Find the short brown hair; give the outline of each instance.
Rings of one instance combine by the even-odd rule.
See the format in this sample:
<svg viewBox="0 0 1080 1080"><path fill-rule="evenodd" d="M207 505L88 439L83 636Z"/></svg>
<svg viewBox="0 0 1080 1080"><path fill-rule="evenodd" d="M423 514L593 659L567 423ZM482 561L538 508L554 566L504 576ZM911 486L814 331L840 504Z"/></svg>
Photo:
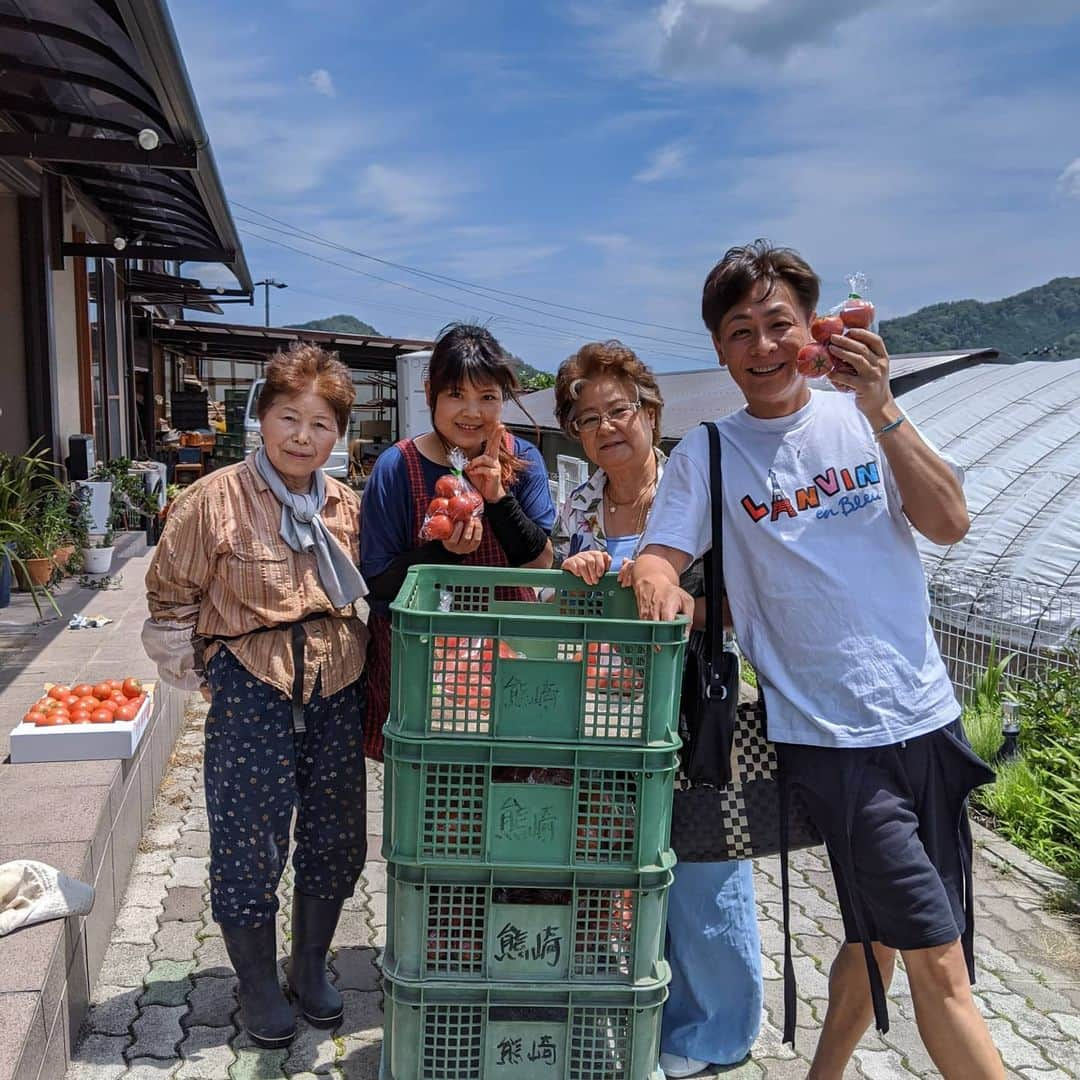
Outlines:
<svg viewBox="0 0 1080 1080"><path fill-rule="evenodd" d="M719 335L721 321L728 311L742 300L759 282L767 285L765 296L770 293L779 279L791 288L808 318L816 309L820 292L820 280L806 261L793 249L775 247L762 238L750 244L730 248L709 273L704 284L701 312L704 323L713 335Z"/></svg>
<svg viewBox="0 0 1080 1080"><path fill-rule="evenodd" d="M585 344L561 365L556 378L555 393L555 415L560 426L567 434L574 435L571 426L582 384L599 377L608 376L634 387L640 402L651 410L653 427L653 445L659 445L661 435L661 416L664 402L654 375L629 347L616 340Z"/></svg>
<svg viewBox="0 0 1080 1080"><path fill-rule="evenodd" d="M344 435L348 428L355 396L355 389L349 369L339 360L336 354L311 343L297 342L286 352L277 352L265 368L265 382L260 392L256 406L256 413L260 421L279 397L299 393L311 387L330 404L336 420L339 435Z"/></svg>

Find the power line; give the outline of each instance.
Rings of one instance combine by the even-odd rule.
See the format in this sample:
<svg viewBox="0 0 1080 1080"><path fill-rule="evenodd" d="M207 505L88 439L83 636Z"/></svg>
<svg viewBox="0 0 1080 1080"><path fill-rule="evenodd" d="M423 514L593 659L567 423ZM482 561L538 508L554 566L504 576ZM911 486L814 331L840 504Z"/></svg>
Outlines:
<svg viewBox="0 0 1080 1080"><path fill-rule="evenodd" d="M334 267L415 293L460 308L462 301L458 298L449 297L424 290L403 282L399 282L304 250L247 228L238 231L263 241ZM685 358L685 350L691 349L708 352L706 348L630 332L629 336L657 342L678 351L667 355ZM518 316L509 316L505 313L486 309L485 313L497 318L512 319L519 324L551 333L563 333L553 326L522 319ZM580 336L567 335L567 339L578 340ZM270 227L255 223L259 229ZM599 328L613 333L608 328ZM655 350L659 355L661 350Z"/></svg>
<svg viewBox="0 0 1080 1080"><path fill-rule="evenodd" d="M277 232L281 231L296 238L305 238L312 242L418 276L424 279L449 286L538 314L548 315L595 329L598 325L557 315L507 300L498 301L498 297L510 297L546 307L556 308L603 319L672 332L700 338L700 332L563 304L436 273L385 259L326 238L236 201L234 205L282 226L282 230L273 229L262 222L255 222L237 215L238 220ZM674 345L680 348L689 347L708 352L708 348L695 344L669 341L638 333L637 337ZM598 327L608 333L620 333L608 327Z"/></svg>
<svg viewBox="0 0 1080 1080"><path fill-rule="evenodd" d="M368 308L382 309L413 315L418 315L430 320L446 319L446 315L423 309L393 304L380 299L356 296L348 298L333 296L296 286L291 286L293 291L336 304L348 305L357 304L364 306L366 312ZM513 316L499 314L496 318L496 325L509 327L531 340L556 344L562 346L575 345L581 341L581 335L568 331L563 331L553 327L546 330L519 329L519 324ZM686 360L684 354L649 348L648 355L669 359ZM460 310L459 305L454 306Z"/></svg>

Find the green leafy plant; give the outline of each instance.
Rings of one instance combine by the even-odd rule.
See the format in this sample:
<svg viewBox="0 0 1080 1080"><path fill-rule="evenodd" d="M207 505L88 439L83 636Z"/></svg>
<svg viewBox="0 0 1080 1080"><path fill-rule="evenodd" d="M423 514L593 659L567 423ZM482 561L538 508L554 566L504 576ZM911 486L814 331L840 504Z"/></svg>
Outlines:
<svg viewBox="0 0 1080 1080"><path fill-rule="evenodd" d="M1080 897L1080 659L1075 640L1067 650L1030 680L1020 681L1010 689L1020 705L1020 759L998 765L996 782L974 793L973 802L995 829L1040 861L1068 876ZM979 681L984 691L965 711L965 726L974 749L991 761L1001 741L1000 691L997 706L991 705L995 680L1000 688L1000 675L993 672ZM994 660L995 669L1004 663Z"/></svg>
<svg viewBox="0 0 1080 1080"><path fill-rule="evenodd" d="M110 529L123 528L142 528L146 518L155 517L158 513L157 497L147 491L142 472L133 472L131 458L118 458L111 461L98 463L90 479L97 482L110 482L112 486L110 496Z"/></svg>
<svg viewBox="0 0 1080 1080"><path fill-rule="evenodd" d="M975 707L979 709L995 709L1000 710L1003 693L1006 686L1005 673L1017 654L1011 653L998 659L996 642L991 641L986 667L972 689Z"/></svg>
<svg viewBox="0 0 1080 1080"><path fill-rule="evenodd" d="M70 537L70 519L68 509L68 494L63 487L47 488L43 494L32 502L23 520L25 531L24 538L16 543L19 553L23 558L50 558L58 547Z"/></svg>

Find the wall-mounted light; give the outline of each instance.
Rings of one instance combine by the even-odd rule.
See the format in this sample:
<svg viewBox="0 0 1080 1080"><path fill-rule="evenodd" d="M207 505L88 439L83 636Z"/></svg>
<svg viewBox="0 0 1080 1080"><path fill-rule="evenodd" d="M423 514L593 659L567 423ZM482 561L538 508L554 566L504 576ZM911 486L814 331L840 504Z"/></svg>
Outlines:
<svg viewBox="0 0 1080 1080"><path fill-rule="evenodd" d="M124 251L128 243L125 237L121 236L118 236L113 239L112 244L115 250L120 251Z"/></svg>
<svg viewBox="0 0 1080 1080"><path fill-rule="evenodd" d="M141 149L148 152L155 150L160 146L160 135L154 129L148 128L144 128L139 131L137 137L137 142Z"/></svg>

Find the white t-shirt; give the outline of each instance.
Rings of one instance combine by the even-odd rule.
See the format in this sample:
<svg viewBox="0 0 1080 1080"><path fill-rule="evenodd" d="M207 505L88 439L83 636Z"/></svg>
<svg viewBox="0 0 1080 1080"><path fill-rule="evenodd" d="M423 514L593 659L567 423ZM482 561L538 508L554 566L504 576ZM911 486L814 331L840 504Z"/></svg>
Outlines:
<svg viewBox="0 0 1080 1080"><path fill-rule="evenodd" d="M775 741L819 746L856 747L888 745L936 730L956 719L961 711L929 625L929 604L924 574L896 482L868 423L849 396L837 392L813 391L809 404L792 416L759 420L744 410L721 420L725 583L739 645L757 671L766 695L769 737ZM671 546L696 558L712 547L708 433L700 425L685 436L668 461L641 543Z"/></svg>

